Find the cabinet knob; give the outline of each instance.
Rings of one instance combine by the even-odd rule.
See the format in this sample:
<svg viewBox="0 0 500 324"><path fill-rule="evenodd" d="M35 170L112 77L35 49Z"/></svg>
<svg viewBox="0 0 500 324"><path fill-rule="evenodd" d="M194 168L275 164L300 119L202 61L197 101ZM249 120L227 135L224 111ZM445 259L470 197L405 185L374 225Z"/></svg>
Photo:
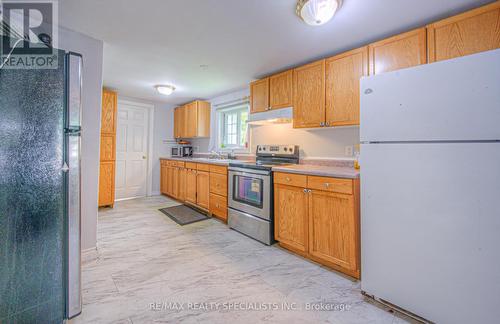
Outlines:
<svg viewBox="0 0 500 324"><path fill-rule="evenodd" d="M331 125L330 124L329 122L325 122L327 123L325 124L327 127Z"/></svg>
<svg viewBox="0 0 500 324"><path fill-rule="evenodd" d="M308 189L303 189L304 194L305 193L308 193Z"/></svg>
<svg viewBox="0 0 500 324"><path fill-rule="evenodd" d="M325 126L325 123L324 122L320 122L320 126L323 127Z"/></svg>
<svg viewBox="0 0 500 324"><path fill-rule="evenodd" d="M289 182L291 179L288 177L286 177L286 181Z"/></svg>
<svg viewBox="0 0 500 324"><path fill-rule="evenodd" d="M330 183L325 183L325 186L328 188L330 185Z"/></svg>

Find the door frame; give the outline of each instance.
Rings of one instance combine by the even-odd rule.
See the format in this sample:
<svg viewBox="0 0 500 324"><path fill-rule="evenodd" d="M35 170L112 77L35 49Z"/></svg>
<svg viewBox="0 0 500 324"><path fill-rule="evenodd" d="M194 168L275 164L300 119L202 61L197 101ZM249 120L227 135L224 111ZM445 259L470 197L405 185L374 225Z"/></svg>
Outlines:
<svg viewBox="0 0 500 324"><path fill-rule="evenodd" d="M152 157L153 153L154 119L154 105L152 104L136 101L129 99L122 99L118 98L117 110L119 111L120 105L128 105L148 110L148 125L147 148L147 167L146 174L147 172L146 181L146 197L152 196L152 178L153 164ZM133 199L137 197L129 197L131 198L116 199L115 201ZM116 173L115 175L115 182L116 180Z"/></svg>

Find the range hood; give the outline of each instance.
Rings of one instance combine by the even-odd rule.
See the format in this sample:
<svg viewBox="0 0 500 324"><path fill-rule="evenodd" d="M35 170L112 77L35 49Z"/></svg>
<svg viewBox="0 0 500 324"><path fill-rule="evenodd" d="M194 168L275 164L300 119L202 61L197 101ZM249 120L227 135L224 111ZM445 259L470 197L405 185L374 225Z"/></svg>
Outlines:
<svg viewBox="0 0 500 324"><path fill-rule="evenodd" d="M250 114L248 118L248 125L259 125L274 124L291 123L293 120L293 108L284 108L280 109L270 110L262 112Z"/></svg>

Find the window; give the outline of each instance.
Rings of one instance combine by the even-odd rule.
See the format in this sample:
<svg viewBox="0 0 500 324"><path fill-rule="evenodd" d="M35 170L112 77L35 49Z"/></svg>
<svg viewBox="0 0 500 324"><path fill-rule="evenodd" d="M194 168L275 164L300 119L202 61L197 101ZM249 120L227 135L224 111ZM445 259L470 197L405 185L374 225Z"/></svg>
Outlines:
<svg viewBox="0 0 500 324"><path fill-rule="evenodd" d="M248 105L246 104L224 109L219 112L220 128L219 141L221 149L247 149L248 145L247 133Z"/></svg>

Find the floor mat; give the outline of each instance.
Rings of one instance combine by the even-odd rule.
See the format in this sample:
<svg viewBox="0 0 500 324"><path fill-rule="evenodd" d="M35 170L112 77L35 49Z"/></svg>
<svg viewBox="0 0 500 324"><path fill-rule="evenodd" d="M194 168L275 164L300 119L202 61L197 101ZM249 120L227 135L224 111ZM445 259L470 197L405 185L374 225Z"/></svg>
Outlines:
<svg viewBox="0 0 500 324"><path fill-rule="evenodd" d="M184 205L177 206L159 209L163 213L180 225L185 225L204 220L208 219L210 218L194 209Z"/></svg>

